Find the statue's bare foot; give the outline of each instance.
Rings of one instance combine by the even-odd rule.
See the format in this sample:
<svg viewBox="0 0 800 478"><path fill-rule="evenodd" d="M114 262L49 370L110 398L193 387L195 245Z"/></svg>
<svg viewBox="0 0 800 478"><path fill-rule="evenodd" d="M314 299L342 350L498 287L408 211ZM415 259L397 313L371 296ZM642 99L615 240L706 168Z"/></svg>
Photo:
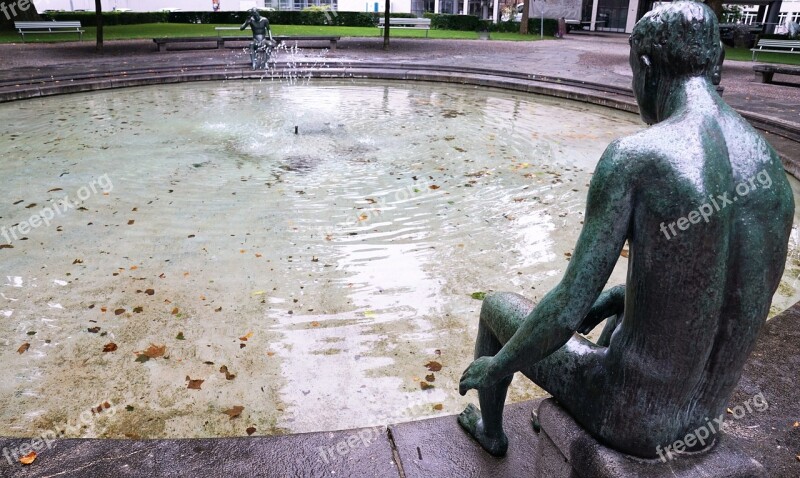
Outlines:
<svg viewBox="0 0 800 478"><path fill-rule="evenodd" d="M508 447L508 441L507 436L503 433L497 437L487 435L484 430L480 411L474 404L469 404L465 409L458 417L458 422L486 451L495 456L500 457L505 455Z"/></svg>

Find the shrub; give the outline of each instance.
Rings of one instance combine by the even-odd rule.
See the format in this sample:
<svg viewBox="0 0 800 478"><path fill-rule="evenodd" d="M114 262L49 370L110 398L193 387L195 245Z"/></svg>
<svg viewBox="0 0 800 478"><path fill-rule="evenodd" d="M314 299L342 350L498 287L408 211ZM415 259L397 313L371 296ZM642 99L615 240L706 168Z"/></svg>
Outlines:
<svg viewBox="0 0 800 478"><path fill-rule="evenodd" d="M103 21L104 25L125 25L149 23L163 23L168 21L168 12L103 12ZM82 26L96 26L96 16L95 12L48 12L40 15L44 21L80 21Z"/></svg>

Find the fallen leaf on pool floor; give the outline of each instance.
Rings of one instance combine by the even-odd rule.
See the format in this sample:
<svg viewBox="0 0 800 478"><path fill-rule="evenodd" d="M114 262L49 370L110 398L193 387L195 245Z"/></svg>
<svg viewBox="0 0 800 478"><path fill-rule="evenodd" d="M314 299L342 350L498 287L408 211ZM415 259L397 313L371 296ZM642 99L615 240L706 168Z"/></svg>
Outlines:
<svg viewBox="0 0 800 478"><path fill-rule="evenodd" d="M165 353L166 349L166 345L156 345L151 343L149 347L145 350L139 353L144 355L150 358L154 358L163 357Z"/></svg>
<svg viewBox="0 0 800 478"><path fill-rule="evenodd" d="M37 456L37 452L33 451L28 454L24 456L19 458L20 463L24 465L28 465L32 464L35 460Z"/></svg>
<svg viewBox="0 0 800 478"><path fill-rule="evenodd" d="M107 344L103 347L103 352L112 352L117 350L117 344L116 344L112 342Z"/></svg>
<svg viewBox="0 0 800 478"><path fill-rule="evenodd" d="M126 310L123 308L119 308L114 311L115 315L117 315L117 316L122 314L125 313Z"/></svg>
<svg viewBox="0 0 800 478"><path fill-rule="evenodd" d="M470 295L471 297L472 298L476 300L484 300L484 299L486 296L486 292L478 291L480 292L474 292Z"/></svg>
<svg viewBox="0 0 800 478"><path fill-rule="evenodd" d="M235 406L230 409L222 412L226 414L232 419L239 417L244 409L244 407L242 406Z"/></svg>
<svg viewBox="0 0 800 478"><path fill-rule="evenodd" d="M23 343L18 349L17 351L20 355L21 354L25 352L30 348L30 344L26 342L27 343Z"/></svg>
<svg viewBox="0 0 800 478"><path fill-rule="evenodd" d="M187 375L188 383L188 389L201 390L201 386L204 381L203 379L190 379Z"/></svg>
<svg viewBox="0 0 800 478"><path fill-rule="evenodd" d="M246 341L253 336L253 334L252 332L248 332L247 334L241 337L239 337L239 340L244 341Z"/></svg>
<svg viewBox="0 0 800 478"><path fill-rule="evenodd" d="M144 307L138 306L133 309L134 314L135 313L139 313L143 312L143 308Z"/></svg>
<svg viewBox="0 0 800 478"><path fill-rule="evenodd" d="M433 407L433 409L437 411L441 411L443 408L443 404L435 404Z"/></svg>
<svg viewBox="0 0 800 478"><path fill-rule="evenodd" d="M185 340L185 338L183 332L179 332L176 336L176 339L179 340Z"/></svg>
<svg viewBox="0 0 800 478"><path fill-rule="evenodd" d="M0 244L0 249L9 249L14 248L14 246L10 244L2 244L1 246Z"/></svg>
<svg viewBox="0 0 800 478"><path fill-rule="evenodd" d="M442 366L439 362L435 361L429 361L425 366L429 371L436 372L440 371L442 368Z"/></svg>
<svg viewBox="0 0 800 478"><path fill-rule="evenodd" d="M91 327L86 330L91 333L98 333L101 329L101 327L97 326L93 327Z"/></svg>
<svg viewBox="0 0 800 478"><path fill-rule="evenodd" d="M146 355L142 354L138 354L136 360L135 358L135 362L142 363L149 361L150 359L151 358Z"/></svg>
<svg viewBox="0 0 800 478"><path fill-rule="evenodd" d="M173 315L177 315L179 313L179 309L180 308L176 307L172 309L171 314Z"/></svg>
<svg viewBox="0 0 800 478"><path fill-rule="evenodd" d="M425 380L429 382L434 382L435 380L435 376L433 373L425 376Z"/></svg>
<svg viewBox="0 0 800 478"><path fill-rule="evenodd" d="M420 385L421 390L427 390L435 387L432 385L426 382L422 381L421 380Z"/></svg>
<svg viewBox="0 0 800 478"><path fill-rule="evenodd" d="M248 427L246 430L247 434L250 435L251 435L256 432L256 428L254 427Z"/></svg>
<svg viewBox="0 0 800 478"><path fill-rule="evenodd" d="M229 373L227 366L223 365L220 369L219 371L225 375L226 380L233 380L236 376L235 374Z"/></svg>

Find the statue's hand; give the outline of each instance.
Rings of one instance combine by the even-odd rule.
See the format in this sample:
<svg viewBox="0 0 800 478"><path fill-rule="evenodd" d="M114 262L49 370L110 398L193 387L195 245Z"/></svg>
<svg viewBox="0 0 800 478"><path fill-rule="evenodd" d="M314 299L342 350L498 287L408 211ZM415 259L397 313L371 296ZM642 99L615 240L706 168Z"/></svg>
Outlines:
<svg viewBox="0 0 800 478"><path fill-rule="evenodd" d="M593 330L599 323L608 318L623 312L624 308L624 286L617 286L602 292L576 330L579 334L587 334Z"/></svg>
<svg viewBox="0 0 800 478"><path fill-rule="evenodd" d="M483 356L472 362L462 375L459 387L459 392L462 396L466 394L469 389L485 389L495 384L499 379L492 376L491 372L494 368L494 357Z"/></svg>

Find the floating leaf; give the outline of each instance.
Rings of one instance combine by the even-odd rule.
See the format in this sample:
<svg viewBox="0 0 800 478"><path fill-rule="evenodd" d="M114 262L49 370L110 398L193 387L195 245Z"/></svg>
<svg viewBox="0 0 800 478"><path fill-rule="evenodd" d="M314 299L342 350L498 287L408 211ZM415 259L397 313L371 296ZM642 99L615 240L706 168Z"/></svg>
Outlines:
<svg viewBox="0 0 800 478"><path fill-rule="evenodd" d="M317 321L312 321L311 324L312 327L319 327L320 325L321 324Z"/></svg>
<svg viewBox="0 0 800 478"><path fill-rule="evenodd" d="M179 332L176 336L176 339L179 340L185 340L185 338L183 332Z"/></svg>
<svg viewBox="0 0 800 478"><path fill-rule="evenodd" d="M441 411L443 408L443 404L435 404L433 407L433 409L437 411Z"/></svg>
<svg viewBox="0 0 800 478"><path fill-rule="evenodd" d="M138 306L133 309L134 314L135 313L139 313L143 312L143 308L144 307Z"/></svg>
<svg viewBox="0 0 800 478"><path fill-rule="evenodd" d="M478 291L480 292L474 292L470 295L471 297L472 298L478 300L484 300L487 294L484 292Z"/></svg>
<svg viewBox="0 0 800 478"><path fill-rule="evenodd" d="M248 332L247 334L241 337L239 337L239 340L244 341L246 341L253 336L253 334L252 332Z"/></svg>
<svg viewBox="0 0 800 478"><path fill-rule="evenodd" d="M86 330L91 333L98 333L101 329L101 327L97 326L93 327L91 327Z"/></svg>
<svg viewBox="0 0 800 478"><path fill-rule="evenodd" d="M442 368L442 366L439 362L435 361L429 361L425 366L429 371L436 372L440 371Z"/></svg>
<svg viewBox="0 0 800 478"><path fill-rule="evenodd" d="M179 313L179 309L178 307L174 307L171 312L172 315L177 315Z"/></svg>
<svg viewBox="0 0 800 478"><path fill-rule="evenodd" d="M436 190L440 188L440 186L433 184L435 185L431 185L428 187L432 190Z"/></svg>
<svg viewBox="0 0 800 478"><path fill-rule="evenodd" d="M120 315L126 312L127 311L123 308L119 308L114 311L115 315L119 316Z"/></svg>
<svg viewBox="0 0 800 478"><path fill-rule="evenodd" d="M425 380L429 382L434 382L435 380L435 375L432 373L425 376Z"/></svg>
<svg viewBox="0 0 800 478"><path fill-rule="evenodd" d="M107 344L103 346L103 352L113 352L117 350L117 344L116 344L112 342Z"/></svg>
<svg viewBox="0 0 800 478"><path fill-rule="evenodd" d="M151 296L154 295L155 292L154 289L150 288L151 289L147 289L143 292L146 292L144 293Z"/></svg>
<svg viewBox="0 0 800 478"><path fill-rule="evenodd" d="M9 249L14 248L14 246L10 244L1 244L0 247L0 249Z"/></svg>
<svg viewBox="0 0 800 478"><path fill-rule="evenodd" d="M244 407L242 406L235 406L230 409L222 412L226 414L232 419L239 417L244 409Z"/></svg>
<svg viewBox="0 0 800 478"><path fill-rule="evenodd" d="M133 225L135 221L133 220L129 220L127 224L129 225Z"/></svg>
<svg viewBox="0 0 800 478"><path fill-rule="evenodd" d="M426 390L434 388L434 385L432 385L424 381L421 381L420 383L420 387L422 390Z"/></svg>
<svg viewBox="0 0 800 478"><path fill-rule="evenodd" d="M203 379L188 379L188 389L201 390L201 386L204 381Z"/></svg>
<svg viewBox="0 0 800 478"><path fill-rule="evenodd" d="M256 428L251 426L246 429L247 434L250 435L251 435L256 432Z"/></svg>
<svg viewBox="0 0 800 478"><path fill-rule="evenodd" d="M144 354L138 354L136 360L135 358L135 362L142 363L149 361L150 359L151 358Z"/></svg>
<svg viewBox="0 0 800 478"><path fill-rule="evenodd" d="M30 343L25 342L18 348L17 352L20 354L21 354L27 351L30 347Z"/></svg>
<svg viewBox="0 0 800 478"><path fill-rule="evenodd" d="M129 411L129 412L134 410L134 406L130 405L126 405L125 409L127 410L125 411Z"/></svg>
<svg viewBox="0 0 800 478"><path fill-rule="evenodd" d="M37 456L37 452L33 451L28 454L24 456L19 458L19 462L24 465L28 465L32 464L35 460Z"/></svg>
<svg viewBox="0 0 800 478"><path fill-rule="evenodd" d="M72 264L74 265L77 264L82 264L83 262L83 260L81 259L75 259Z"/></svg>

